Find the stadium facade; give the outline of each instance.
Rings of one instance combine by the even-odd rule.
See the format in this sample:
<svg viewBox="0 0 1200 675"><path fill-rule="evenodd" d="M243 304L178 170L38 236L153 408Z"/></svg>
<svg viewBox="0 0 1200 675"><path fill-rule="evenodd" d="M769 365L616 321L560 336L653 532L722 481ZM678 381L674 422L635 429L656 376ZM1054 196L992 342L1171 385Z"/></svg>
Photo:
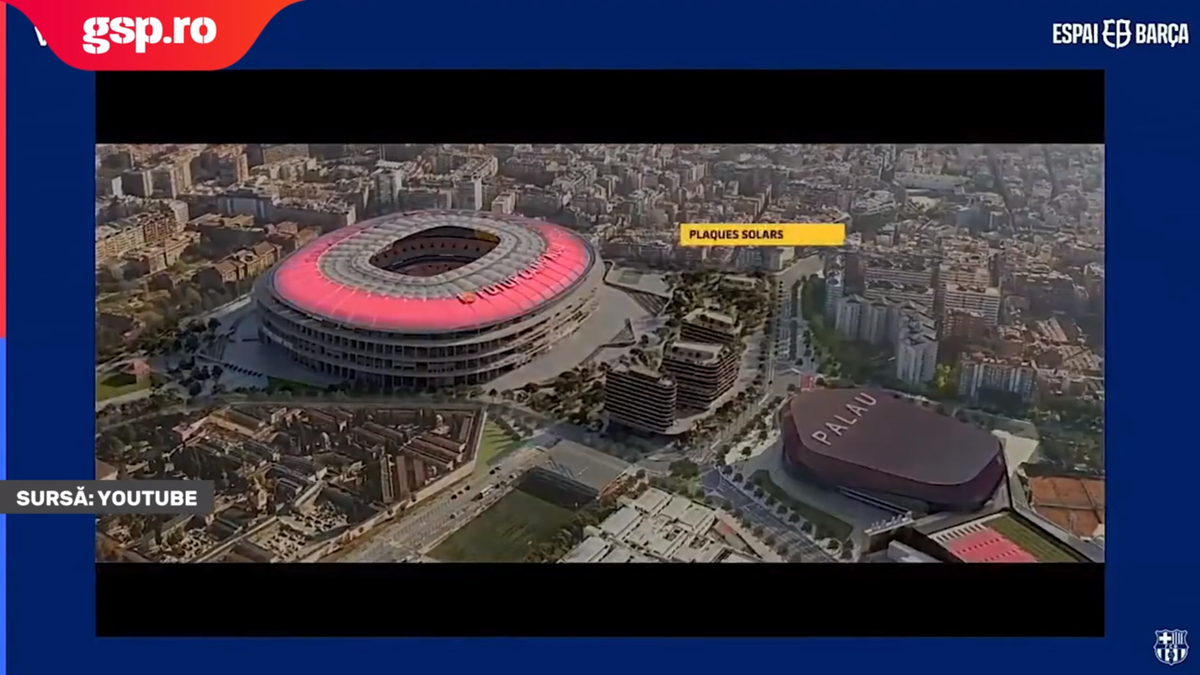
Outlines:
<svg viewBox="0 0 1200 675"><path fill-rule="evenodd" d="M256 283L253 299L260 316L260 339L304 366L346 381L363 381L390 389L423 389L483 384L530 361L579 328L595 307L604 272L599 256L589 243L570 230L542 221L487 212L461 211L418 211L385 216L336 230L295 251Z"/></svg>
<svg viewBox="0 0 1200 675"><path fill-rule="evenodd" d="M795 478L859 491L886 501L903 504L919 503L926 511L975 511L993 496L1006 472L1000 440L992 434L883 391L859 389L819 389L794 395L783 416L784 469Z"/></svg>

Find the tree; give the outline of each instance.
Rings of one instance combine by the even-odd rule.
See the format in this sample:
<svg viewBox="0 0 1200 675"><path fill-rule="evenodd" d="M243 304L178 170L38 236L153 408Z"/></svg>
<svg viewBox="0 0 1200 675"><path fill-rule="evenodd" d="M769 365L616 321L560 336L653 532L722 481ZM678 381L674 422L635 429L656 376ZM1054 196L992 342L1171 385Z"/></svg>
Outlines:
<svg viewBox="0 0 1200 675"><path fill-rule="evenodd" d="M215 332L221 327L221 322L217 317L213 317L208 320L207 326L208 330Z"/></svg>
<svg viewBox="0 0 1200 675"><path fill-rule="evenodd" d="M740 472L734 474L733 479L735 483L740 483L744 480L744 476Z"/></svg>
<svg viewBox="0 0 1200 675"><path fill-rule="evenodd" d="M671 463L669 466L669 470L672 476L683 478L691 478L699 475L699 466L693 461L686 459L682 459Z"/></svg>
<svg viewBox="0 0 1200 675"><path fill-rule="evenodd" d="M752 534L755 536L762 536L763 532L764 532L765 528L762 524L755 524L752 528Z"/></svg>

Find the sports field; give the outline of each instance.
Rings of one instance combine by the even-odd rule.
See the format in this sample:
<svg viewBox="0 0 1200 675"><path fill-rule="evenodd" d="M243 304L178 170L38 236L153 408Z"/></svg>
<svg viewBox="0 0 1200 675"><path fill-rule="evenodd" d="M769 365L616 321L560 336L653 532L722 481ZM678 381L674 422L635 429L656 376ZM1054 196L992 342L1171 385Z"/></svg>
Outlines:
<svg viewBox="0 0 1200 675"><path fill-rule="evenodd" d="M484 424L477 460L477 465L480 470L487 471L488 467L497 463L510 453L521 445L520 440L505 430L498 424L490 420Z"/></svg>
<svg viewBox="0 0 1200 675"><path fill-rule="evenodd" d="M521 562L534 546L550 539L575 516L574 512L542 500L519 490L514 490L437 546L429 555L436 560L450 562Z"/></svg>
<svg viewBox="0 0 1200 675"><path fill-rule="evenodd" d="M1080 562L1077 558L1068 553L1060 546L1035 530L1009 515L1003 516L985 521L985 525L991 528L1030 554L1040 562L1053 563L1067 563Z"/></svg>
<svg viewBox="0 0 1200 675"><path fill-rule="evenodd" d="M152 384L146 379L140 381L132 375L117 372L105 374L98 377L97 382L97 390L96 401L102 401L149 388Z"/></svg>

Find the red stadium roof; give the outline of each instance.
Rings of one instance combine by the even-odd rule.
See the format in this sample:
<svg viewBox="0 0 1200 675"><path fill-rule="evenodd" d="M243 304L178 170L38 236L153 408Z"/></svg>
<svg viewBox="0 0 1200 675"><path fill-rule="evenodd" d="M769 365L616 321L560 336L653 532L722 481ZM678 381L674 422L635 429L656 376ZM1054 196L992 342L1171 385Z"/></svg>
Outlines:
<svg viewBox="0 0 1200 675"><path fill-rule="evenodd" d="M377 220L340 229L315 241L289 256L273 273L273 286L278 296L295 308L318 317L370 329L419 332L447 332L494 325L518 317L560 297L586 274L594 257L585 241L571 232L553 224L531 220L515 224L512 219L497 219L491 224L501 228L526 228L541 237L547 251L554 250L558 254L551 260L542 258L541 264L520 269L519 276L506 277L510 283L502 292L492 295L484 293L460 293L468 297L461 299L449 290L444 297L404 293L405 276L395 274L395 291L379 292L378 285L371 289L331 278L322 267L322 256L372 228ZM472 290L478 290L500 279L481 275ZM480 261L486 261L494 253L487 253ZM488 214L481 214L477 218L488 220Z"/></svg>

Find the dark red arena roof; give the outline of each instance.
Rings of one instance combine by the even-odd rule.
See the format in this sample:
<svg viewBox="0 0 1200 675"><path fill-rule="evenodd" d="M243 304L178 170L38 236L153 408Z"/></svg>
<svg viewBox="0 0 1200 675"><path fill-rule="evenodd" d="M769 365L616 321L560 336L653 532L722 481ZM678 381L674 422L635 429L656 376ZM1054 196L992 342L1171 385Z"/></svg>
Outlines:
<svg viewBox="0 0 1200 675"><path fill-rule="evenodd" d="M557 300L585 278L598 259L589 243L569 230L547 222L487 212L465 211L421 211L388 215L343 228L322 237L287 257L271 274L271 290L279 300L306 314L359 328L401 332L445 332L487 327L514 319ZM435 276L411 276L378 268L371 260L397 241L440 228L455 228L482 233L494 247L477 259Z"/></svg>
<svg viewBox="0 0 1200 675"><path fill-rule="evenodd" d="M969 507L987 500L1005 473L1000 440L992 434L885 391L858 389L821 389L796 394L790 402L783 422L786 460L838 486L882 492L918 499L937 505Z"/></svg>

